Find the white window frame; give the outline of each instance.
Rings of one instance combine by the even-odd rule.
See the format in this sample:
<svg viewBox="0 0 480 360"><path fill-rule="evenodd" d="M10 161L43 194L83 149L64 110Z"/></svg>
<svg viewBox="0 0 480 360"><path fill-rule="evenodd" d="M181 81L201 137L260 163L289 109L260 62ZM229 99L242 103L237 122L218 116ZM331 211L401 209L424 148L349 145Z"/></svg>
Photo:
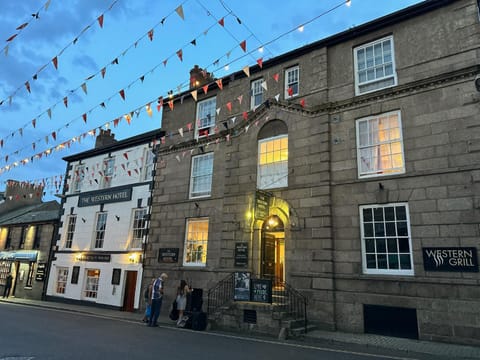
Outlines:
<svg viewBox="0 0 480 360"><path fill-rule="evenodd" d="M213 134L216 121L216 97L213 97L200 101L197 104L196 118L195 131L195 138L201 138ZM205 132L205 134L201 134L201 132ZM206 134L208 131L208 135Z"/></svg>
<svg viewBox="0 0 480 360"><path fill-rule="evenodd" d="M206 265L208 243L209 217L205 218L195 218L187 219L186 224L185 238L184 251L183 266L188 266L205 267ZM201 232L196 229L197 225L202 223L207 224L207 232Z"/></svg>
<svg viewBox="0 0 480 360"><path fill-rule="evenodd" d="M57 273L55 285L55 293L58 294L65 294L66 288L66 286L68 282L69 269L66 267L57 267Z"/></svg>
<svg viewBox="0 0 480 360"><path fill-rule="evenodd" d="M103 160L103 176L101 180L101 188L108 188L112 186L112 180L114 175L115 161L115 157L108 157Z"/></svg>
<svg viewBox="0 0 480 360"><path fill-rule="evenodd" d="M269 189L287 187L288 185L288 134L283 134L281 135L259 140L258 145L257 172L257 189ZM266 159L274 157L278 152L282 152L286 151L287 160L271 161L263 164L262 158L266 157ZM275 149L276 144L281 144L281 140L287 138L287 149ZM262 152L262 148L264 144L270 143L272 141L274 148L270 151Z"/></svg>
<svg viewBox="0 0 480 360"><path fill-rule="evenodd" d="M298 65L286 69L285 72L285 84L284 95L285 99L289 99L299 95L299 90L300 86L299 82L300 78L300 69ZM291 86L293 91L292 95L289 95L288 90Z"/></svg>
<svg viewBox="0 0 480 360"><path fill-rule="evenodd" d="M402 130L401 111L393 111L356 120L357 158L357 164L358 178L363 178L396 175L405 173L405 161Z"/></svg>
<svg viewBox="0 0 480 360"><path fill-rule="evenodd" d="M131 236L130 249L137 249L141 248L145 237L147 233L147 222L148 208L144 207L142 208L137 208L133 209L132 214Z"/></svg>
<svg viewBox="0 0 480 360"><path fill-rule="evenodd" d="M72 214L67 216L67 219L66 224L67 224L65 232L65 237L64 248L72 248L73 240L76 226L77 216L76 214Z"/></svg>
<svg viewBox="0 0 480 360"><path fill-rule="evenodd" d="M80 192L82 191L82 187L85 176L85 165L83 164L79 164L74 167L73 176L72 187L71 192L76 193L76 192Z"/></svg>
<svg viewBox="0 0 480 360"><path fill-rule="evenodd" d="M262 85L265 79L261 78L255 80L251 82L251 110L255 109L263 103L264 99L264 89Z"/></svg>
<svg viewBox="0 0 480 360"><path fill-rule="evenodd" d="M144 160L143 171L142 180L144 181L151 180L152 178L152 173L154 166L154 156L155 156L151 148L147 147L144 152Z"/></svg>
<svg viewBox="0 0 480 360"><path fill-rule="evenodd" d="M98 296L99 282L101 272L100 269L85 269L85 284L83 292L83 297L87 299L97 299Z"/></svg>
<svg viewBox="0 0 480 360"><path fill-rule="evenodd" d="M93 244L95 249L99 249L103 248L105 237L108 214L107 212L97 212L96 215L95 228L93 236L94 244Z"/></svg>
<svg viewBox="0 0 480 360"><path fill-rule="evenodd" d="M392 87L397 85L397 76L396 72L393 36L388 36L354 48L354 62L355 84L355 95L359 95L368 93L386 88ZM367 59L367 53L373 53L373 59ZM375 57L375 52L380 53L377 57Z"/></svg>
<svg viewBox="0 0 480 360"><path fill-rule="evenodd" d="M189 198L193 199L207 197L211 195L213 171L214 152L203 154L192 157L191 168L190 185Z"/></svg>
<svg viewBox="0 0 480 360"><path fill-rule="evenodd" d="M361 246L362 256L362 266L364 274L372 274L408 276L414 275L413 253L411 235L408 203L391 203L385 204L364 205L359 207L360 219ZM407 259L410 264L410 268L401 269L402 258ZM404 208L405 220L399 214L399 208ZM386 268L379 267L379 261L385 261ZM368 266L370 260L371 264L372 258L375 262L375 267ZM389 216L386 216L386 209L390 209ZM408 252L404 250L408 240ZM370 212L368 219L363 215ZM395 260L398 264L398 268L395 268Z"/></svg>

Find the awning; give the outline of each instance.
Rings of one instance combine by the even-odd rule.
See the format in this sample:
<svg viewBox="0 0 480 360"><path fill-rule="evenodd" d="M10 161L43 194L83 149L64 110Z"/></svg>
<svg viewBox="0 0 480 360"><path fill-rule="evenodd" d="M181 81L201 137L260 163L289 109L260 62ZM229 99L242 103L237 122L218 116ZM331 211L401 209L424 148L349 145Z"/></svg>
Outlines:
<svg viewBox="0 0 480 360"><path fill-rule="evenodd" d="M31 251L26 250L24 251L20 250L18 251L6 251L0 252L0 260L21 261L28 261L33 262L37 261L38 251L35 250Z"/></svg>

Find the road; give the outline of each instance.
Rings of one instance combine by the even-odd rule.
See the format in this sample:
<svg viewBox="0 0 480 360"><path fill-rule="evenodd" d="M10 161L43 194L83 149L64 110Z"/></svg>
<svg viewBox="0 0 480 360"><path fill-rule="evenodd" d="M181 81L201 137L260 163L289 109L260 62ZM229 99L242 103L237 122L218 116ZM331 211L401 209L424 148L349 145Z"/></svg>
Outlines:
<svg viewBox="0 0 480 360"><path fill-rule="evenodd" d="M309 344L279 341L208 332L198 332L170 327L148 328L143 323L51 309L39 308L5 303L0 305L1 332L0 339L0 360L75 359L90 360L131 359L214 360L218 359L239 360L261 360L265 359L286 360L364 360L368 359L383 360L395 360L414 359L409 357L368 354L362 350L328 349Z"/></svg>

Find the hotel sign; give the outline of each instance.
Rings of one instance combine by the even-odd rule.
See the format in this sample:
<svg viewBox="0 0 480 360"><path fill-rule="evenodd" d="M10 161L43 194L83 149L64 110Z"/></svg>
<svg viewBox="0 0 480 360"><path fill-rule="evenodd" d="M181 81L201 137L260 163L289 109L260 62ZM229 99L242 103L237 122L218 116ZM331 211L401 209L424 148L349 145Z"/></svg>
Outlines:
<svg viewBox="0 0 480 360"><path fill-rule="evenodd" d="M121 202L126 201L130 201L132 197L132 187L121 187L119 188L114 188L106 189L102 191L98 191L85 193L79 195L78 203L78 207L94 206L99 204Z"/></svg>
<svg viewBox="0 0 480 360"><path fill-rule="evenodd" d="M461 272L478 272L479 268L477 256L477 249L474 247L445 247L441 248L423 248L424 269L427 271Z"/></svg>
<svg viewBox="0 0 480 360"><path fill-rule="evenodd" d="M270 200L272 196L270 193L263 191L257 190L255 194L255 219L260 220L264 220L269 214L269 208Z"/></svg>
<svg viewBox="0 0 480 360"><path fill-rule="evenodd" d="M86 253L79 255L77 258L78 261L95 262L110 262L111 260L111 256L110 254L92 253Z"/></svg>

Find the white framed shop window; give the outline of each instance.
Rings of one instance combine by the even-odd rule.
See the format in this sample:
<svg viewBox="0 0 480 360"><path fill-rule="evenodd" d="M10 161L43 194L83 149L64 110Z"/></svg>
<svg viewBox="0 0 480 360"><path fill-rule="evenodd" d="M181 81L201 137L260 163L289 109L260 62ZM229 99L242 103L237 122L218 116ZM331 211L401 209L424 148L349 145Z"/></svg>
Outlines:
<svg viewBox="0 0 480 360"><path fill-rule="evenodd" d="M187 219L185 241L184 259L183 266L206 266L207 251L208 243L209 218L194 218L190 219Z"/></svg>
<svg viewBox="0 0 480 360"><path fill-rule="evenodd" d="M98 295L100 272L100 270L98 269L86 269L85 286L83 294L85 298L94 299L96 299Z"/></svg>
<svg viewBox="0 0 480 360"><path fill-rule="evenodd" d="M66 267L57 267L57 274L55 288L55 292L58 294L64 294L66 289L66 285L68 280L69 269Z"/></svg>

